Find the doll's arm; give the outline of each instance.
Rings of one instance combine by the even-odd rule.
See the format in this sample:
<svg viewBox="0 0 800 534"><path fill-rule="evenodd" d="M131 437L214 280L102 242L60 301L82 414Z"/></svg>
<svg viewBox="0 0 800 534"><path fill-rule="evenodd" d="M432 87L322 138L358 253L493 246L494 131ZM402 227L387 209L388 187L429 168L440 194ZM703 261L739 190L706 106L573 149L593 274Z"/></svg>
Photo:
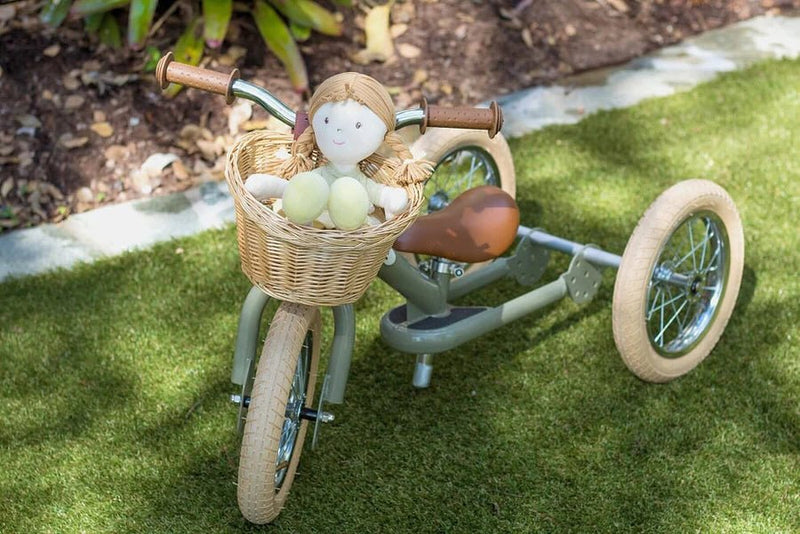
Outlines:
<svg viewBox="0 0 800 534"><path fill-rule="evenodd" d="M363 177L362 183L366 189L368 197L371 203L384 209L387 221L393 218L399 213L403 211L408 205L408 196L404 189L397 187L393 187L378 183L371 179Z"/></svg>
<svg viewBox="0 0 800 534"><path fill-rule="evenodd" d="M286 187L289 182L277 176L266 174L251 174L244 183L245 188L257 199L261 201L273 198L282 198Z"/></svg>

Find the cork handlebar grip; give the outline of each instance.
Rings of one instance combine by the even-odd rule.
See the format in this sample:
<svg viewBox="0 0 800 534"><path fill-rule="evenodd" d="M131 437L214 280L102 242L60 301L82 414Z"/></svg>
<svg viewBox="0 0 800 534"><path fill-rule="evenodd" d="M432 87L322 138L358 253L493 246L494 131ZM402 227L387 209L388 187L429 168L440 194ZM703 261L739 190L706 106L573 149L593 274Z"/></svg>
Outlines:
<svg viewBox="0 0 800 534"><path fill-rule="evenodd" d="M446 107L428 106L426 100L422 100L421 106L424 111L424 118L419 130L423 133L427 127L457 128L468 129L486 130L491 139L499 132L503 123L502 111L496 102L492 101L489 108L457 107Z"/></svg>
<svg viewBox="0 0 800 534"><path fill-rule="evenodd" d="M156 69L156 78L161 88L165 89L171 82L221 95L226 96L226 101L229 105L234 99L232 83L240 77L239 70L235 69L228 74L189 65L175 61L172 52L168 52L158 63Z"/></svg>

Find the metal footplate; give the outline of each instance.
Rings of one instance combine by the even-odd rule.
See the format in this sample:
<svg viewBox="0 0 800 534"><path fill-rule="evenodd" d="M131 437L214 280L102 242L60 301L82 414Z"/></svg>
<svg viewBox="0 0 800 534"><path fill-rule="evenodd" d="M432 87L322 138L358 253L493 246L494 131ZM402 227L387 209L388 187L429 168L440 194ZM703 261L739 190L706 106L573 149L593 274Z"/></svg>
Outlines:
<svg viewBox="0 0 800 534"><path fill-rule="evenodd" d="M590 248L599 248L591 245L585 245L573 258L567 271L561 277L567 285L568 293L571 299L578 304L582 304L591 301L598 292L602 279L602 274L597 267L584 258L584 252Z"/></svg>

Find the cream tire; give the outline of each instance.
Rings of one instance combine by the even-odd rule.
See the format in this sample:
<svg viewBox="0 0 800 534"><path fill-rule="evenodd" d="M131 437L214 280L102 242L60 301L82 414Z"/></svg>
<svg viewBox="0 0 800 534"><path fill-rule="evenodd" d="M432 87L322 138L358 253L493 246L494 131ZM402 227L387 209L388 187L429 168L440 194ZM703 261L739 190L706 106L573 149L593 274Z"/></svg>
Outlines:
<svg viewBox="0 0 800 534"><path fill-rule="evenodd" d="M723 188L707 180L688 180L679 183L665 191L654 201L640 220L623 253L614 288L612 311L613 334L617 347L626 366L641 379L651 382L667 382L687 373L703 361L717 343L727 324L736 302L742 277L744 258L744 241L742 223L733 201Z"/></svg>
<svg viewBox="0 0 800 534"><path fill-rule="evenodd" d="M415 158L428 160L436 164L436 169L425 185L425 201L422 214L441 209L447 205L456 197L468 189L482 185L496 185L515 199L516 185L514 163L508 143L500 133L490 139L485 131L453 129L430 128L411 145L411 151ZM465 272L476 269L490 262L465 265ZM418 260L414 254L402 253L415 266Z"/></svg>
<svg viewBox="0 0 800 534"><path fill-rule="evenodd" d="M454 129L431 128L417 139L411 147L411 151L415 158L428 160L440 166L447 157L458 152L473 150L487 156L494 168L495 177L466 185L476 186L489 184L498 186L515 199L516 186L514 165L512 155L506 140L501 133L490 139L485 131ZM436 172L429 180L429 184L436 181Z"/></svg>
<svg viewBox="0 0 800 534"><path fill-rule="evenodd" d="M321 319L318 308L293 303L283 302L276 312L266 338L257 369L242 439L237 485L238 501L241 512L248 521L258 524L268 523L278 515L285 503L295 475L309 421L300 418L300 409L313 403L313 399L320 348Z"/></svg>

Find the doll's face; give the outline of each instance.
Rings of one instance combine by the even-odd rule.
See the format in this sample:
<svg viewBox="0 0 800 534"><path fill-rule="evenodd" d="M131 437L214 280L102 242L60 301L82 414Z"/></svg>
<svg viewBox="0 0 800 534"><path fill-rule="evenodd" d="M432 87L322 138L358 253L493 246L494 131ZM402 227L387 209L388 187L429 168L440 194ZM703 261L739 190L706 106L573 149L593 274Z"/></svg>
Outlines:
<svg viewBox="0 0 800 534"><path fill-rule="evenodd" d="M318 146L323 155L333 164L341 166L349 166L354 165L375 152L382 143L387 131L386 126L377 115L365 106L353 100L346 100L341 102L329 102L322 105L316 112L312 120L312 125Z"/></svg>

